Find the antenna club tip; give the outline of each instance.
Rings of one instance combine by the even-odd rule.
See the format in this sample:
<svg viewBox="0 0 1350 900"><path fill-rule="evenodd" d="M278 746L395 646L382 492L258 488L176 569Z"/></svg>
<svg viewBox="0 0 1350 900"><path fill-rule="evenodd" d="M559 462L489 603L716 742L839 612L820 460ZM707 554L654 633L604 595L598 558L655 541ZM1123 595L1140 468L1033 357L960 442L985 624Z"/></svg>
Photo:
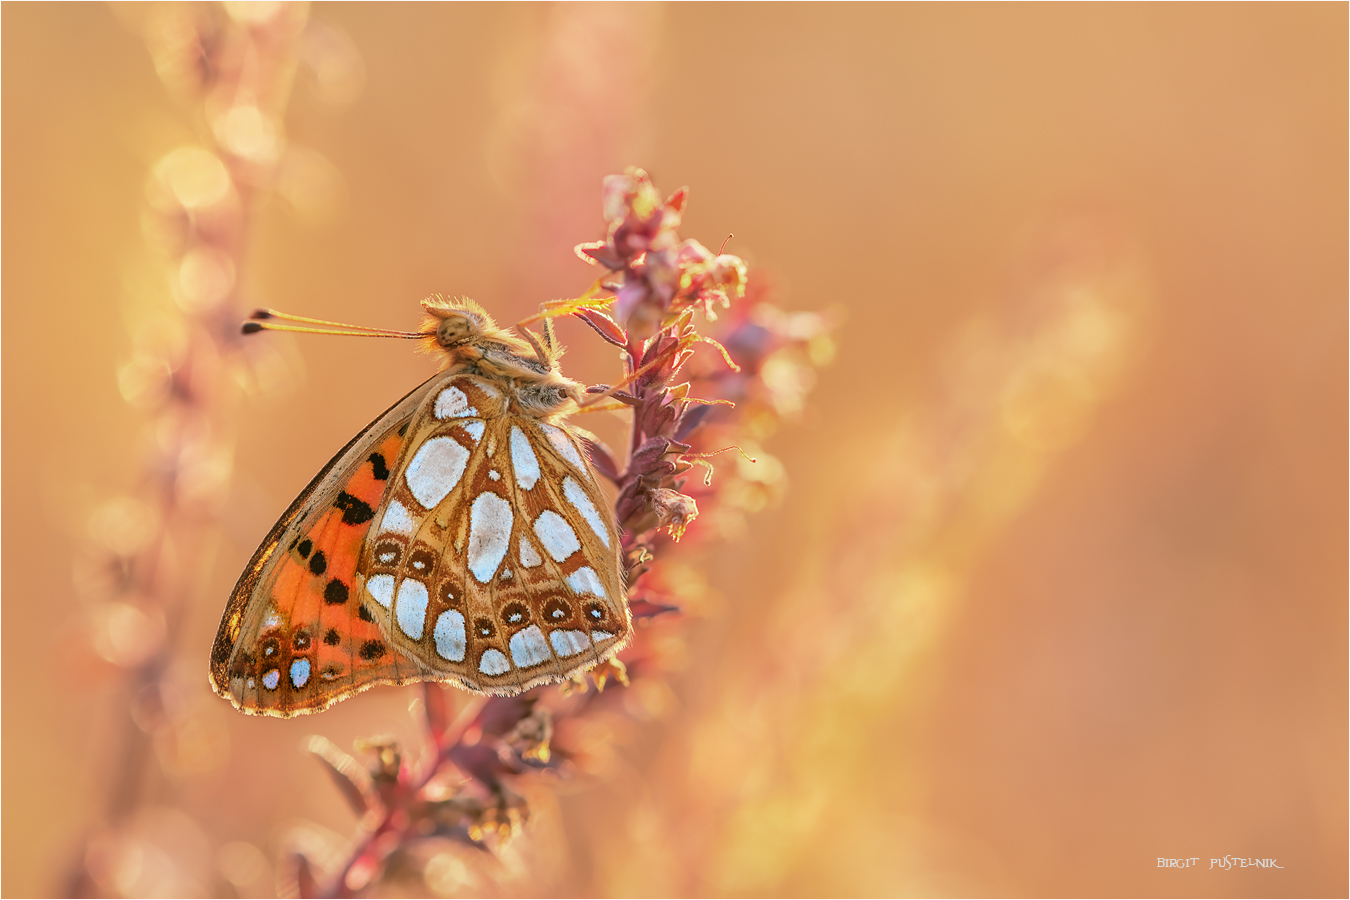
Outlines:
<svg viewBox="0 0 1350 900"><path fill-rule="evenodd" d="M258 308L253 311L250 316L250 319L255 320L262 320L272 318L274 314L271 310L264 308Z"/></svg>
<svg viewBox="0 0 1350 900"><path fill-rule="evenodd" d="M244 323L241 328L241 333L246 335L256 333L264 330L263 326L257 322L253 321L249 321Z"/></svg>

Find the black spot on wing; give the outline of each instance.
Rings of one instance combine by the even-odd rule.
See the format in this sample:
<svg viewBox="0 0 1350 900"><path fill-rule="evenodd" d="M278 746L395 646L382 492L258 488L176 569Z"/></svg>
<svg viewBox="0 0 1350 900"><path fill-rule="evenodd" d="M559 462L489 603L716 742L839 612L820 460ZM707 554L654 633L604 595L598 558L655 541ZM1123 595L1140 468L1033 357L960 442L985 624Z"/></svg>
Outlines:
<svg viewBox="0 0 1350 900"><path fill-rule="evenodd" d="M371 506L358 498L346 492L340 492L333 505L343 512L342 520L343 524L352 525L364 524L372 519L374 515L374 511Z"/></svg>
<svg viewBox="0 0 1350 900"><path fill-rule="evenodd" d="M298 543L294 548L301 558L308 558L313 548L312 540L305 538Z"/></svg>
<svg viewBox="0 0 1350 900"><path fill-rule="evenodd" d="M361 620L367 622L374 622L374 618L366 606L363 605L359 607L358 615Z"/></svg>
<svg viewBox="0 0 1350 900"><path fill-rule="evenodd" d="M316 551L309 561L309 569L313 575L321 575L326 571L327 561L325 556L322 551Z"/></svg>
<svg viewBox="0 0 1350 900"><path fill-rule="evenodd" d="M387 480L390 473L384 456L378 452L373 452L368 459L372 463L373 471L373 477L377 480Z"/></svg>
<svg viewBox="0 0 1350 900"><path fill-rule="evenodd" d="M336 629L331 628L323 635L323 642L329 646L337 646L340 642L340 636L336 630Z"/></svg>
<svg viewBox="0 0 1350 900"><path fill-rule="evenodd" d="M337 578L331 578L324 590L324 598L326 603L333 605L342 604L346 602L349 596L349 590L348 586Z"/></svg>
<svg viewBox="0 0 1350 900"><path fill-rule="evenodd" d="M368 640L362 644L359 653L360 657L368 661L373 661L379 659L384 655L385 651L384 645L378 641L374 640Z"/></svg>

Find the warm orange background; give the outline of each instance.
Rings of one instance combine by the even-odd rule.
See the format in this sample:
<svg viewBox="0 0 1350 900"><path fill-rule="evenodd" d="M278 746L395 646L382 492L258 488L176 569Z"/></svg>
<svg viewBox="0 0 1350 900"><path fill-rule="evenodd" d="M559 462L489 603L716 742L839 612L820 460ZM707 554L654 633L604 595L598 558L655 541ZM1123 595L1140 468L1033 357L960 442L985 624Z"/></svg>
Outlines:
<svg viewBox="0 0 1350 900"><path fill-rule="evenodd" d="M328 109L300 79L285 123L291 138L327 156L345 182L345 202L317 221L272 203L257 222L245 281L254 303L372 324L415 325L415 301L432 290L471 295L509 320L589 284L571 245L600 236L600 177L640 163L662 189L693 188L683 233L741 254L774 278L785 307L840 310L839 357L823 373L805 416L772 444L792 482L783 506L753 519L744 540L701 561L718 601L688 628L687 667L662 718L626 736L606 777L541 804L537 855L509 891L548 894L1344 896L1347 890L1346 563L1347 12L1345 4L491 6L316 4L310 16L345 29L365 62L365 90L345 108ZM119 397L115 371L130 353L123 312L150 259L138 231L144 181L154 160L191 136L123 12L103 5L7 3L3 9L4 894L53 893L84 826L97 816L113 756L105 741L121 711L115 673L90 661L70 573L91 509L138 484L145 421ZM348 834L354 822L299 743L316 731L342 744L379 730L414 736L404 691L378 689L313 720L247 720L208 694L206 652L230 583L271 521L337 446L429 370L407 347L316 339L288 345L307 373L297 388L239 406L234 491L180 651L199 731L214 748L195 769L154 782L152 802L191 810L208 844L244 839L273 854L300 817ZM1087 359L1088 389L1053 440L1019 432L998 372L1005 355L1033 353L1045 258L1088 244L1088 286L1116 304L1114 357ZM579 328L566 331L572 377L608 381L612 363ZM1283 869L1208 870L1209 857L1276 857ZM914 497L935 484L937 517L906 531ZM1202 857L1199 869L1158 869L1156 857ZM834 611L845 592L870 598Z"/></svg>

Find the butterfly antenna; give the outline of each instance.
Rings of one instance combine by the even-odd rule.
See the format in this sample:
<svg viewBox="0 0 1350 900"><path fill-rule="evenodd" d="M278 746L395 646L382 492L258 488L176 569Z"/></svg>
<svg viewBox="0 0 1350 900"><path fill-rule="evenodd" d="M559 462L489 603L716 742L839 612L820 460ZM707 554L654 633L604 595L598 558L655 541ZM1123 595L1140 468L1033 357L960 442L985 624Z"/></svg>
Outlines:
<svg viewBox="0 0 1350 900"><path fill-rule="evenodd" d="M727 237L719 249L718 254L719 256L722 255L728 242L734 237L734 233L729 233Z"/></svg>
<svg viewBox="0 0 1350 900"><path fill-rule="evenodd" d="M265 330L298 333L414 339L425 338L427 334L420 332L410 332L356 325L289 314L271 309L261 308L254 311L241 328L242 334L251 334ZM328 326L321 328L277 324L274 319L317 326Z"/></svg>

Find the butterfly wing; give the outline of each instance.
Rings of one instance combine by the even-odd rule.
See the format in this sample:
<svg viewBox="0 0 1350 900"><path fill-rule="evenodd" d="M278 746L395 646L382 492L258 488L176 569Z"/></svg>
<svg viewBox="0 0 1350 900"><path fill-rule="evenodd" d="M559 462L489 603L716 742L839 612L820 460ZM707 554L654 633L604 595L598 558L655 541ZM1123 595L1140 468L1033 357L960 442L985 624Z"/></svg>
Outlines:
<svg viewBox="0 0 1350 900"><path fill-rule="evenodd" d="M361 605L356 573L366 535L386 493L391 472L402 452L417 409L445 376L437 374L380 415L333 458L284 513L253 556L230 597L212 649L210 675L213 688L245 713L287 716L317 711L375 684L417 681L427 676L421 664L390 649L371 611Z"/></svg>
<svg viewBox="0 0 1350 900"><path fill-rule="evenodd" d="M627 641L632 630L620 573L618 533L601 492L576 440L566 428L509 412L502 386L465 374L439 384L416 418L408 449L394 474L362 562L363 594L390 642L404 656L416 659L437 678L488 694L515 694L539 684L563 680L615 654Z"/></svg>

